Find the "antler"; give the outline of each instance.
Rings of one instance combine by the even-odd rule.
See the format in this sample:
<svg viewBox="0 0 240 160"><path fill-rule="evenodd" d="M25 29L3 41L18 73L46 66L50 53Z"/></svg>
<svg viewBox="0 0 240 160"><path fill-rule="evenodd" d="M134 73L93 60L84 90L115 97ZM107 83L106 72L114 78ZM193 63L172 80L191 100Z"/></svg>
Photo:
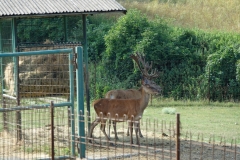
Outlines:
<svg viewBox="0 0 240 160"><path fill-rule="evenodd" d="M138 53L135 54L137 55L132 54L131 57L133 59L134 59L138 66L140 70L143 75L144 76L150 79L153 78L155 78L159 76L159 73L156 68L153 71L152 68L152 61L150 65L148 62L145 62L145 57L141 55ZM142 64L143 68L142 70L140 63ZM151 73L148 73L150 69Z"/></svg>

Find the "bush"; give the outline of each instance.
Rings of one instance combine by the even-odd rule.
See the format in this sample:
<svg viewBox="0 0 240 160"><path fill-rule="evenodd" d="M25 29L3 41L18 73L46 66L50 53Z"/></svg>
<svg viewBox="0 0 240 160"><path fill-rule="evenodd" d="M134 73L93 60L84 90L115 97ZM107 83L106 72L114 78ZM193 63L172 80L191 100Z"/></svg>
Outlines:
<svg viewBox="0 0 240 160"><path fill-rule="evenodd" d="M175 108L167 107L168 108L163 108L162 111L163 114L170 114L174 115L176 113L176 109Z"/></svg>

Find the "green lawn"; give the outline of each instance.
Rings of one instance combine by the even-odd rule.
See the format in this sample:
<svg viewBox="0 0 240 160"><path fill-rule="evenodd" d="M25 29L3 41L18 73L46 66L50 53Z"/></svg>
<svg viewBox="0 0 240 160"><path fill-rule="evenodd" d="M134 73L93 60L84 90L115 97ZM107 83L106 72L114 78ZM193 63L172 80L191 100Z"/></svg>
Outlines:
<svg viewBox="0 0 240 160"><path fill-rule="evenodd" d="M193 137L197 137L198 134L203 134L205 139L209 139L213 134L216 140L220 140L220 139L225 137L228 142L235 138L237 139L238 143L240 143L240 105L237 103L229 102L225 103L215 102L198 102L182 101L178 101L159 99L155 99L149 105L144 112L143 121L147 119L147 118L152 119L154 118L160 120L164 120L168 122L171 121L175 122L176 118L176 114L168 114L161 112L165 108L173 108L176 110L175 112L180 114L180 119L182 127L181 133L183 137L187 132L193 134Z"/></svg>

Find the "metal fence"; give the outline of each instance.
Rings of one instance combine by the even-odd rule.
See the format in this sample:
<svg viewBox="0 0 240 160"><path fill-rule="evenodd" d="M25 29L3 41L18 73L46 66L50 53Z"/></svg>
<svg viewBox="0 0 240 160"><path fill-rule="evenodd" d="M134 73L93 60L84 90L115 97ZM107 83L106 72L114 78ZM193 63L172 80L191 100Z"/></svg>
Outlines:
<svg viewBox="0 0 240 160"><path fill-rule="evenodd" d="M53 114L49 111L50 106L53 106L49 103L54 101L55 113L54 119L55 123L54 127L56 132L55 131L54 137L57 133L57 144L54 148L54 155L61 157L69 157L75 155L75 119L73 118L74 114L74 92L75 88L74 79L74 64L79 63L78 75L81 75L82 63L82 49L78 47L75 56L72 49L47 50L26 52L4 53L0 54L1 60L1 69L2 73L1 80L1 102L2 106L0 109L0 138L1 144L0 159L14 159L18 158L23 159L27 159L46 158L50 156L51 145L49 145L53 129L50 128L51 120ZM78 103L83 102L83 97L76 96L81 99ZM76 62L76 54L78 57L78 62ZM81 82L77 83L78 87Z"/></svg>
<svg viewBox="0 0 240 160"><path fill-rule="evenodd" d="M208 135L191 133L191 131L184 130L184 124L180 123L180 116L178 113L176 116L176 120L171 121L167 121L158 119L145 119L140 121L140 126L143 136L140 140L140 144L138 146L136 143L136 138L134 133L133 136L134 140L132 145L130 142L130 137L127 135L128 123L125 122L117 123L117 128L118 140L115 139L113 130L111 130L110 135L110 141L106 139L104 135L99 126L95 127L93 134L93 138L86 137L86 159L95 159L99 160L106 159L156 159L168 160L170 159L179 160L214 160L218 159L233 160L238 160L240 157L240 145L238 141L237 143L238 138L232 138L231 142L225 140L228 137L220 136L219 140L216 139L217 135ZM110 125L107 120L106 125L106 129L108 132L108 126ZM85 135L88 135L88 129L85 129L86 132ZM96 118L92 117L90 118L93 120ZM84 115L88 115L87 113Z"/></svg>
<svg viewBox="0 0 240 160"><path fill-rule="evenodd" d="M209 159L216 160L214 159L238 160L240 157L240 147L235 138L231 143L227 143L223 137L221 141L215 141L213 135L209 137L210 136L200 134L194 135L190 132L181 132L178 137L177 130L181 130L180 124L175 121L168 122L164 120L149 119L140 121L141 130L144 136L140 140L140 145L136 144L135 134L133 134L134 144L130 144L130 137L126 135L128 127L128 123L126 122L117 123L117 128L118 140L115 139L113 129L110 133L110 140L106 139L99 126L94 129L93 138L89 138L89 129L87 123L94 121L95 115L91 116L87 113L75 115L75 119L80 116L80 122L85 123L85 127L81 129L85 132L84 136L75 136L75 139L73 140L71 136L71 129L70 124L72 116L68 114L67 107L52 107L53 108L43 109L33 109L22 111L22 119L25 119L21 125L23 137L21 141L17 141L16 136L17 130L5 131L1 131L0 138L1 142L0 159L50 159L54 156L54 159L78 159L79 146L86 145L85 158L94 160L111 159L179 159L183 160L202 159L202 160ZM75 142L76 155L71 155L71 143ZM13 126L17 124L13 120L10 122L6 122ZM4 126L4 121L0 121L0 126ZM106 127L107 132L109 124L107 120Z"/></svg>

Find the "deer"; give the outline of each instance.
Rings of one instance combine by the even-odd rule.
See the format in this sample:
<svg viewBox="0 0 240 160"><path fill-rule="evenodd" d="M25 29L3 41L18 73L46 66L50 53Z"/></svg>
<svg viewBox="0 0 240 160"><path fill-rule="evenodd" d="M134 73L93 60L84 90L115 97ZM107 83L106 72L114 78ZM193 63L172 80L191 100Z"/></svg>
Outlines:
<svg viewBox="0 0 240 160"><path fill-rule="evenodd" d="M111 90L106 93L105 98L114 99L135 99L139 98L143 95L145 98L145 102L143 103L147 106L149 102L149 94L145 92L144 91L142 86L141 88L137 89L118 90ZM150 79L156 78L160 75L159 74L156 69L150 74L147 72L152 69L152 62L150 66L149 63L145 62L145 58L138 53L137 52L135 57L135 55L131 55L131 58L135 61L143 76L153 83L155 82ZM118 138L116 128L116 124L113 120L113 125L115 137L116 140L118 140ZM140 137L143 137L142 133L140 129L140 124L139 126L139 132L138 132ZM111 119L109 122L109 137L110 137ZM128 127L127 134L129 137L129 129ZM144 69L141 68L141 64L142 65Z"/></svg>
<svg viewBox="0 0 240 160"><path fill-rule="evenodd" d="M130 134L130 141L132 145L133 143L132 133L133 131L133 124L136 136L136 144L139 144L138 132L139 130L139 121L142 117L143 113L147 106L146 103L146 99L149 99L149 94L159 94L161 90L160 86L159 86L152 81L147 78L146 75L150 76L145 72L148 72L151 67L150 65L146 65L143 71L143 75L141 82L142 87L141 88L141 94L140 98L122 99L116 99L102 98L94 101L93 104L94 109L97 115L97 118L92 122L91 127L89 133L89 142L93 142L91 140L94 128L95 128L97 124L101 123L101 127L100 128L107 140L110 140L105 130L106 122L108 119L114 122L114 123L119 122L127 121L129 122ZM143 60L138 56L132 55L131 57L137 62L140 68L139 60ZM156 71L152 72L152 76L157 75L157 71L155 70ZM116 117L117 114L117 119Z"/></svg>
<svg viewBox="0 0 240 160"><path fill-rule="evenodd" d="M138 131L139 124L139 120L140 120L146 107L145 102L145 96L142 94L141 98L137 99L114 99L102 98L94 101L93 104L94 109L97 115L97 118L92 122L89 134L89 138L90 138L89 142L91 142L92 135L93 131L97 124L101 123L101 130L104 134L107 140L110 140L105 130L106 122L109 118L111 121L118 122L128 121L129 122L130 134L130 141L132 145L133 143L132 133L133 131L133 125L134 123L134 127L136 136L136 144L139 144ZM145 92L149 94L159 94L161 90L161 88L157 85L149 80L147 78L143 77L142 82L142 88L143 88L142 92ZM116 117L117 114L117 119Z"/></svg>

